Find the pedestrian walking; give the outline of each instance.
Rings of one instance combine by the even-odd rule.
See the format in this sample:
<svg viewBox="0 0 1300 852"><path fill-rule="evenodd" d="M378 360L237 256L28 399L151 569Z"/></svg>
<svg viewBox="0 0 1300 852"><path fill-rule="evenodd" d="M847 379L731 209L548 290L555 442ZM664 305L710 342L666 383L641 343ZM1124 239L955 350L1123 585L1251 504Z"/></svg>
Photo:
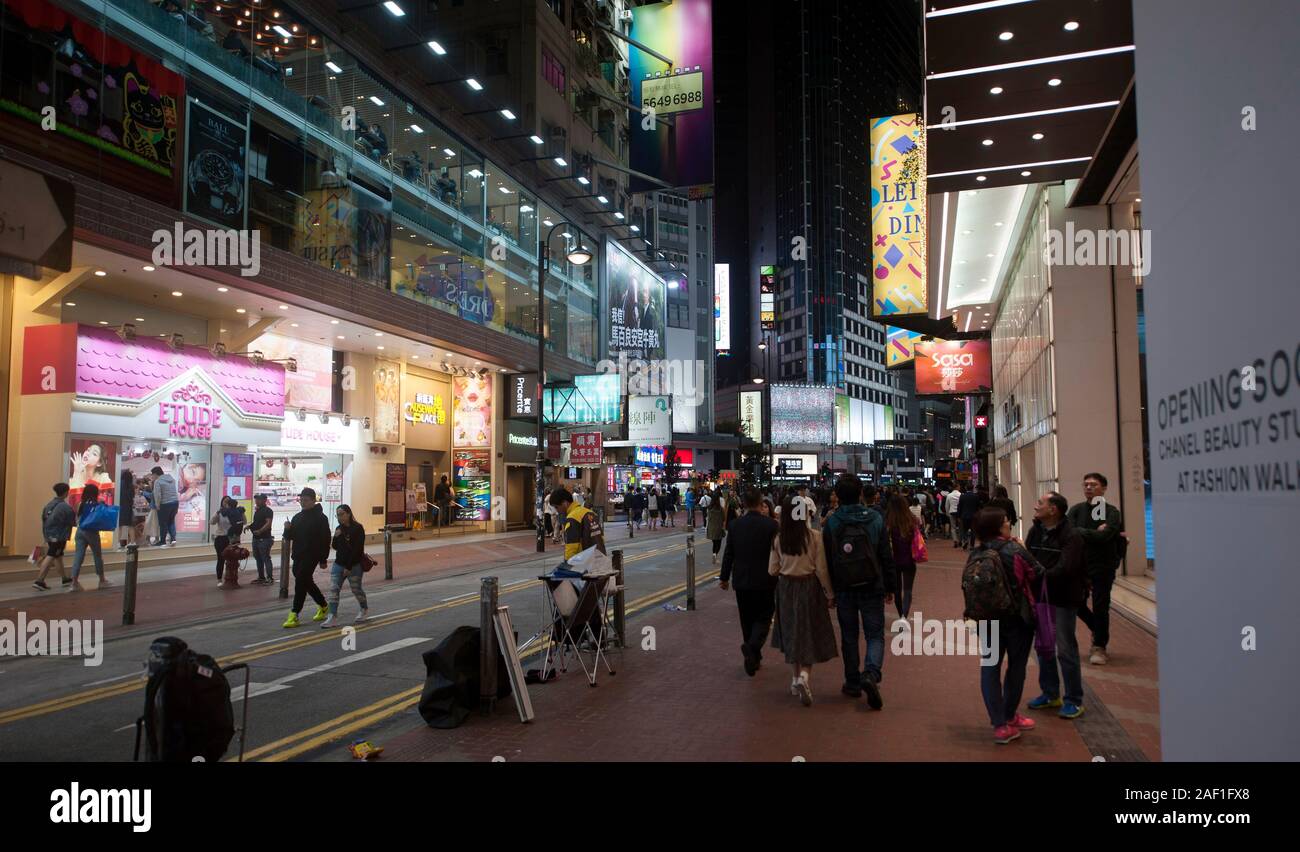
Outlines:
<svg viewBox="0 0 1300 852"><path fill-rule="evenodd" d="M66 501L71 487L63 481L53 486L54 497L44 506L41 513L42 535L44 543L44 554L39 562L39 573L32 586L41 591L50 590L45 580L51 569L57 565L63 587L73 583L63 563L63 554L77 517L76 513Z"/></svg>
<svg viewBox="0 0 1300 852"><path fill-rule="evenodd" d="M1058 492L1049 492L1041 497L1035 507L1033 524L1024 544L1045 569L1044 587L1045 599L1051 606L1055 631L1055 652L1037 651L1041 695L1027 703L1030 710L1060 708L1058 716L1072 720L1084 714L1081 664L1076 636L1076 618L1078 609L1087 599L1083 539L1067 519L1068 503ZM1064 696L1060 689L1064 681Z"/></svg>
<svg viewBox="0 0 1300 852"><path fill-rule="evenodd" d="M1032 590L1041 580L1044 572L1034 557L1017 541L1011 538L1010 524L1001 508L987 508L980 511L972 523L972 531L979 545L969 554L968 563L984 558L987 552L992 551L1004 575L1013 608L996 618L997 641L990 641L989 653L997 656L995 663L982 659L980 671L981 691L997 744L1006 744L1020 737L1021 732L1034 729L1035 722L1017 711L1022 696L1028 658L1034 635L1033 605L1035 600ZM991 624L986 628L990 637L993 629ZM1006 659L1005 673L1001 666Z"/></svg>
<svg viewBox="0 0 1300 852"><path fill-rule="evenodd" d="M712 561L714 565L718 565L719 555L726 532L726 514L723 496L720 492L718 496L706 493L700 503L705 512L706 536L712 543Z"/></svg>
<svg viewBox="0 0 1300 852"><path fill-rule="evenodd" d="M898 578L898 592L894 599L899 618L892 625L891 632L896 633L908 629L914 583L917 571L916 552L924 547L923 541L919 548L917 542L921 537L920 520L910 509L920 507L908 507L903 495L895 495L891 500L886 516L886 525L895 568Z"/></svg>
<svg viewBox="0 0 1300 852"><path fill-rule="evenodd" d="M1002 508L1006 514L1009 522L1012 526L1013 530L1018 522L1019 518L1014 504L1009 497L1006 487L1002 485L998 485L994 487L993 498L987 501L986 507L991 507Z"/></svg>
<svg viewBox="0 0 1300 852"><path fill-rule="evenodd" d="M77 530L75 536L75 552L71 575L72 581L69 586L69 591L78 592L83 590L79 582L79 576L87 548L91 551L99 583L98 588L104 588L112 585L105 577L98 520L97 516L101 508L99 501L99 488L94 482L84 485L77 513Z"/></svg>
<svg viewBox="0 0 1300 852"><path fill-rule="evenodd" d="M698 494L696 488L687 488L684 498L684 504L688 515L687 526L687 530L693 530L695 526L695 516Z"/></svg>
<svg viewBox="0 0 1300 852"><path fill-rule="evenodd" d="M1109 661L1108 651L1111 593L1117 570L1123 557L1122 549L1124 545L1122 516L1119 508L1103 500L1109 483L1103 474L1094 472L1086 475L1083 482L1085 501L1070 507L1067 517L1083 540L1085 563L1090 588L1091 608L1086 600L1078 611L1078 616L1088 627L1092 635L1089 662L1093 665L1106 665Z"/></svg>
<svg viewBox="0 0 1300 852"><path fill-rule="evenodd" d="M365 531L363 526L357 522L348 504L341 504L336 511L337 526L330 544L336 554L330 569L331 582L328 600L328 615L321 624L322 629L333 627L338 621L337 614L342 585L346 579L360 609L354 621L360 623L368 619L368 600L363 588Z"/></svg>
<svg viewBox="0 0 1300 852"><path fill-rule="evenodd" d="M286 538L292 540L292 571L295 583L295 589L291 612L282 626L286 628L300 627L299 615L308 596L318 605L313 621L323 621L328 615L327 601L314 580L313 575L316 569L326 564L332 547L332 538L329 524L312 488L302 488L299 497L300 511L291 519Z"/></svg>
<svg viewBox="0 0 1300 852"><path fill-rule="evenodd" d="M255 582L259 584L270 584L274 582L270 552L273 544L273 526L274 513L267 503L267 495L260 493L254 496L255 508L251 524L252 536L252 551L257 568L258 576Z"/></svg>
<svg viewBox="0 0 1300 852"><path fill-rule="evenodd" d="M734 523L723 555L719 586L724 591L734 584L742 635L741 651L746 675L753 676L761 665L762 649L768 635L775 607L775 592L777 581L768 571L773 541L778 531L778 524L762 511L763 501L758 490L745 491L743 502L747 511Z"/></svg>
<svg viewBox="0 0 1300 852"><path fill-rule="evenodd" d="M955 483L953 487L945 497L945 513L949 520L954 548L962 548L964 537L959 512L959 507L961 495L960 486Z"/></svg>
<svg viewBox="0 0 1300 852"><path fill-rule="evenodd" d="M768 572L778 577L772 647L780 649L793 670L791 693L799 697L804 706L812 705L811 671L813 665L836 657L835 638L828 611L835 603L821 532L810 528L805 520L796 518L793 508L795 496L787 496L783 503L779 529L770 549Z"/></svg>
<svg viewBox="0 0 1300 852"><path fill-rule="evenodd" d="M960 494L957 511L960 520L962 544L962 549L969 549L974 543L973 523L976 516L983 507L983 501L980 494L973 489Z"/></svg>
<svg viewBox="0 0 1300 852"><path fill-rule="evenodd" d="M175 547L177 535L175 520L179 507L179 494L175 478L169 473L165 473L162 467L156 466L150 470L153 477L153 491L154 503L158 510L159 534L158 546Z"/></svg>
<svg viewBox="0 0 1300 852"><path fill-rule="evenodd" d="M657 488L651 488L647 496L648 507L650 519L650 529L654 529L659 519L659 509L660 499Z"/></svg>
<svg viewBox="0 0 1300 852"><path fill-rule="evenodd" d="M871 709L882 710L883 700L879 687L883 677L885 604L892 602L897 586L897 574L883 516L867 506L876 497L874 485L862 483L857 476L846 474L841 476L835 487L839 507L827 517L824 527L824 544L835 595L836 612L840 630L844 673L843 694L856 698L865 692ZM860 626L866 645L866 655L861 671L858 639Z"/></svg>

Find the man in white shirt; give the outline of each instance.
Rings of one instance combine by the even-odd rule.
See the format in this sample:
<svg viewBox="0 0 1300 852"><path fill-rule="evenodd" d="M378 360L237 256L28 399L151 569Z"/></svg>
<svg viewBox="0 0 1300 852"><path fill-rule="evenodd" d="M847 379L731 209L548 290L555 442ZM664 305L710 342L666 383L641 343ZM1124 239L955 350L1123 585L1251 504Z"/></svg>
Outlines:
<svg viewBox="0 0 1300 852"><path fill-rule="evenodd" d="M953 488L948 494L945 501L945 511L951 521L952 535L954 547L961 547L962 529L958 512L958 506L961 495L959 486L955 484Z"/></svg>

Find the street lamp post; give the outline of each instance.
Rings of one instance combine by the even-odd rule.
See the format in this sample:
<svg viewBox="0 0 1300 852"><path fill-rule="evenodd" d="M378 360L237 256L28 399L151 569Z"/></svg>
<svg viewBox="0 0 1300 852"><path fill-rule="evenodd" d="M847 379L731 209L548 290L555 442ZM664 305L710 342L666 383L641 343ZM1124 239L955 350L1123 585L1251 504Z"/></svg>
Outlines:
<svg viewBox="0 0 1300 852"><path fill-rule="evenodd" d="M554 225L539 246L539 289L537 311L538 358L537 365L539 394L537 409L536 436L537 440L535 494L536 553L545 552L544 503L545 479L545 439L543 417L543 390L546 384L545 365L546 339L545 334L545 289L550 261L550 242L557 229L568 226L581 233L571 222L561 221ZM575 238L574 248L565 253L569 262L579 266L591 261L592 253L581 245L581 238Z"/></svg>

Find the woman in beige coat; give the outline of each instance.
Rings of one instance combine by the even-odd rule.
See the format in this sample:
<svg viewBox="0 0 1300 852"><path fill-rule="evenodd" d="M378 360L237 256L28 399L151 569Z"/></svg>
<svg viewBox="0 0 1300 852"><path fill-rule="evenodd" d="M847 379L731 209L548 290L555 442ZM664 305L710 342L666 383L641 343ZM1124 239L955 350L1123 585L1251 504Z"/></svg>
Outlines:
<svg viewBox="0 0 1300 852"><path fill-rule="evenodd" d="M835 603L820 532L812 529L793 507L800 498L793 493L784 499L780 515L780 527L769 558L769 573L779 577L776 595L776 612L772 646L783 651L794 672L790 693L799 697L805 707L812 704L810 678L812 664L834 659L837 655L835 635L828 611Z"/></svg>

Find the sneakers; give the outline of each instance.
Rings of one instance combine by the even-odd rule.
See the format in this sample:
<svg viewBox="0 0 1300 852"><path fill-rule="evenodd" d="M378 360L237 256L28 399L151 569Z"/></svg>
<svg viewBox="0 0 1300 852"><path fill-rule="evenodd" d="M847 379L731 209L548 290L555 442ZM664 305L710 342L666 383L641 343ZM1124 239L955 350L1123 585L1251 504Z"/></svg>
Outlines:
<svg viewBox="0 0 1300 852"><path fill-rule="evenodd" d="M288 628L296 628L301 626L299 621L298 614L294 612L291 612L286 620L281 627Z"/></svg>
<svg viewBox="0 0 1300 852"><path fill-rule="evenodd" d="M100 577L99 580L98 588L101 589L113 586L114 584L106 579L106 577Z"/></svg>
<svg viewBox="0 0 1300 852"><path fill-rule="evenodd" d="M1060 709L1058 716L1065 719L1076 719L1084 715L1084 707L1070 703L1066 703Z"/></svg>
<svg viewBox="0 0 1300 852"><path fill-rule="evenodd" d="M1019 738L1020 736L1020 729L1008 724L994 729L994 740L996 744L1007 744Z"/></svg>
<svg viewBox="0 0 1300 852"><path fill-rule="evenodd" d="M1062 706L1062 700L1059 698L1051 698L1044 693L1029 701L1027 705L1029 709L1038 710L1053 708L1058 708Z"/></svg>
<svg viewBox="0 0 1300 852"><path fill-rule="evenodd" d="M32 582L32 586L36 589L42 591L48 591L49 589L48 585L42 581L39 580Z"/></svg>
<svg viewBox="0 0 1300 852"><path fill-rule="evenodd" d="M1093 665L1105 665L1110 661L1105 648L1098 646L1093 646L1090 652L1089 662Z"/></svg>
<svg viewBox="0 0 1300 852"><path fill-rule="evenodd" d="M369 617L368 614L368 609L362 608L354 620L354 623L359 623L367 621Z"/></svg>
<svg viewBox="0 0 1300 852"><path fill-rule="evenodd" d="M79 592L83 591L83 587L81 585L78 580L72 580L68 587L68 592Z"/></svg>
<svg viewBox="0 0 1300 852"><path fill-rule="evenodd" d="M752 677L756 674L758 666L756 656L752 647L747 643L742 643L741 648L741 652L744 658L744 668L745 672L748 676Z"/></svg>
<svg viewBox="0 0 1300 852"><path fill-rule="evenodd" d="M319 606L312 620L318 622L325 620L329 614L327 606Z"/></svg>
<svg viewBox="0 0 1300 852"><path fill-rule="evenodd" d="M1028 731L1033 730L1036 726L1036 722L1022 714L1017 713L1013 719L1008 722L1008 726L1013 726L1021 731Z"/></svg>
<svg viewBox="0 0 1300 852"><path fill-rule="evenodd" d="M321 629L327 629L336 625L338 621L337 617L333 614L329 614L320 624Z"/></svg>
<svg viewBox="0 0 1300 852"><path fill-rule="evenodd" d="M869 675L863 677L862 686L867 698L868 705L873 710L881 710L883 707L883 701L876 677Z"/></svg>
<svg viewBox="0 0 1300 852"><path fill-rule="evenodd" d="M810 707L813 702L812 694L807 674L805 673L795 680L794 685L796 693L799 697L802 704L806 707Z"/></svg>

